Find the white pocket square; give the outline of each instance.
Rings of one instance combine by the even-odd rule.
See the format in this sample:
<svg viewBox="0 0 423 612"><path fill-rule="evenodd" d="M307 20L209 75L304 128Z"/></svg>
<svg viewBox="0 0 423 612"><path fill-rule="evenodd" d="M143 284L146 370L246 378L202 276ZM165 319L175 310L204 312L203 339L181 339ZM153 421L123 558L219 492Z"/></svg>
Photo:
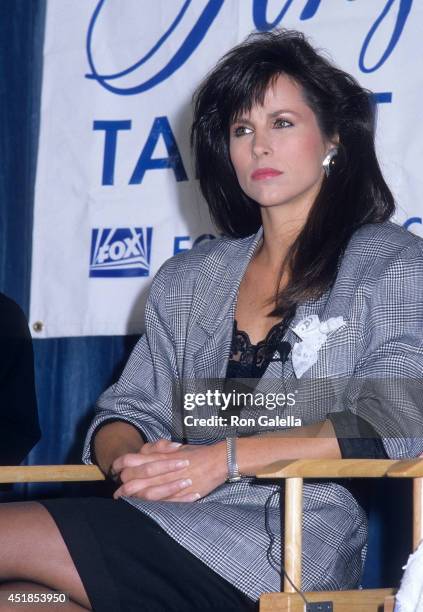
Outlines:
<svg viewBox="0 0 423 612"><path fill-rule="evenodd" d="M318 315L311 315L301 320L292 330L302 341L294 344L292 351L292 362L295 375L299 378L310 368L317 362L319 349L326 342L328 334L338 329L346 323L342 316L332 317L325 321L320 322Z"/></svg>

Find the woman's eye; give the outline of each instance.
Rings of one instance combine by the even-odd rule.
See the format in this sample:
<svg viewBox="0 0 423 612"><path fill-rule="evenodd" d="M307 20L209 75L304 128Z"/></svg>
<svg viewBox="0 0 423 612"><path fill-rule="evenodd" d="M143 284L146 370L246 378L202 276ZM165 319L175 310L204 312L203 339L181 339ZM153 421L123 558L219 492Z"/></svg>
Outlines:
<svg viewBox="0 0 423 612"><path fill-rule="evenodd" d="M252 132L252 129L247 126L237 126L233 128L233 134L235 137L239 137L245 134Z"/></svg>
<svg viewBox="0 0 423 612"><path fill-rule="evenodd" d="M232 133L234 137L239 137L253 132L252 128L246 125L239 125L232 128ZM289 121L283 118L279 118L274 121L273 126L275 128L283 128L292 127L293 124Z"/></svg>
<svg viewBox="0 0 423 612"><path fill-rule="evenodd" d="M279 128L292 127L293 124L289 121L285 119L279 118L280 119L276 119L274 123L274 127Z"/></svg>

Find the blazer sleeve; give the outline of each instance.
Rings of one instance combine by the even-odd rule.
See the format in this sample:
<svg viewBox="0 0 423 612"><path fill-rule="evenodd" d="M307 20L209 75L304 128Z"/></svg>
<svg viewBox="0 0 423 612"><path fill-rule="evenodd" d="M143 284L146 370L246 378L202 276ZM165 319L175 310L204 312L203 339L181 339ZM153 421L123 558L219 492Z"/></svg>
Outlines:
<svg viewBox="0 0 423 612"><path fill-rule="evenodd" d="M166 312L165 295L167 282L166 262L155 276L145 310L145 332L134 348L119 380L101 395L96 406L95 417L87 433L83 454L83 462L92 464L91 441L94 433L107 422L119 420L127 422L135 426L146 441L154 441L160 438L174 439L179 438L173 425L173 407L178 381L178 375L174 343Z"/></svg>
<svg viewBox="0 0 423 612"><path fill-rule="evenodd" d="M418 456L423 452L423 254L422 241L405 248L391 260L373 286L367 314L362 331L362 340L366 348L356 366L348 394L348 410L365 420L380 436L387 454L392 460Z"/></svg>

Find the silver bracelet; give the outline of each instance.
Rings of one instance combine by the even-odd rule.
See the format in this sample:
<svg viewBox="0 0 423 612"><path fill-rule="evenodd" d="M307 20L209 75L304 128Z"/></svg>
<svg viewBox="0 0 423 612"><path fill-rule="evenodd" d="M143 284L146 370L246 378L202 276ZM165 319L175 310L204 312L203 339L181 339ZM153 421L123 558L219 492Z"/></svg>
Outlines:
<svg viewBox="0 0 423 612"><path fill-rule="evenodd" d="M226 440L227 457L228 473L227 482L233 483L241 480L241 475L239 471L236 459L236 437L227 437Z"/></svg>

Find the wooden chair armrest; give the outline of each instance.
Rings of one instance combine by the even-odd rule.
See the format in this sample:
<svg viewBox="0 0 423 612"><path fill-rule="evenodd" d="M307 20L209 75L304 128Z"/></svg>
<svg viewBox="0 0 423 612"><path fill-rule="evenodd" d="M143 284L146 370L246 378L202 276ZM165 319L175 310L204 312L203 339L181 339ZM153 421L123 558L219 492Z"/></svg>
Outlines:
<svg viewBox="0 0 423 612"><path fill-rule="evenodd" d="M105 480L105 477L97 465L84 465L55 465L21 466L0 466L0 483L46 482L83 481L94 481Z"/></svg>
<svg viewBox="0 0 423 612"><path fill-rule="evenodd" d="M390 467L388 471L387 476L395 478L423 478L423 458L414 458L416 459L398 460L394 465Z"/></svg>
<svg viewBox="0 0 423 612"><path fill-rule="evenodd" d="M384 603L384 607L383 612L394 612L395 600L395 596L393 595L386 597Z"/></svg>
<svg viewBox="0 0 423 612"><path fill-rule="evenodd" d="M387 476L389 471L398 463L408 463L401 461L386 459L299 459L295 460L284 460L275 462L257 471L256 478L323 478L380 477ZM421 468L423 476L423 461L421 461ZM417 460L410 460L414 463Z"/></svg>

